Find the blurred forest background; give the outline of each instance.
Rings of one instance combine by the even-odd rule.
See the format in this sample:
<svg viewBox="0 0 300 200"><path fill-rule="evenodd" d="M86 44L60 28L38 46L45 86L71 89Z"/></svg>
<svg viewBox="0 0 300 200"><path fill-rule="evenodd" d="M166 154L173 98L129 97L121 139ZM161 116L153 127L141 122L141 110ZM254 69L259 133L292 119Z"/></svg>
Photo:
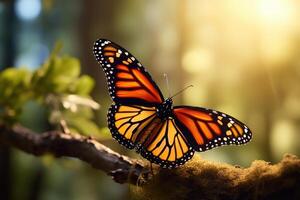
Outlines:
<svg viewBox="0 0 300 200"><path fill-rule="evenodd" d="M93 42L98 38L107 38L126 48L147 68L166 96L168 93L163 73L168 74L172 94L187 85L193 84L194 86L175 98L175 104L185 104L213 108L229 114L246 123L253 132L253 140L245 146L227 146L199 154L205 159L235 164L247 167L256 158L276 163L287 152L299 155L300 147L300 0L248 0L244 1L234 0L215 1L203 0L155 0L151 1L139 0L124 1L82 0L8 0L0 2L0 70L12 67L36 70L50 54L56 41L60 41L63 45L62 53L76 57L81 61L82 73L92 76L96 82L92 96L102 107L95 112L95 122L100 131L94 134L104 134L103 142L114 150L133 157L140 157L132 151L128 151L113 141L106 128L106 112L111 103L102 70L95 60L92 53ZM55 159L49 155L38 158L15 149L0 147L0 177L2 198L10 192L11 199L40 199L44 200L61 199L128 199L132 192L129 186L115 183L105 174L92 168L79 160L65 158ZM21 124L39 132L50 130L44 108L32 102L25 105L21 118Z"/></svg>

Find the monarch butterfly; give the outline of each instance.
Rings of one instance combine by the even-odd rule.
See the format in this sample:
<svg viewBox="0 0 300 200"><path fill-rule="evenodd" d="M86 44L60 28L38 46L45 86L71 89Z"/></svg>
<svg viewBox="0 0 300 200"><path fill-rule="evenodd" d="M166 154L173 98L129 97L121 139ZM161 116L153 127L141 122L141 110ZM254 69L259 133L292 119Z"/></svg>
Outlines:
<svg viewBox="0 0 300 200"><path fill-rule="evenodd" d="M100 63L105 73L107 81L109 93L114 103L108 110L108 126L113 137L122 145L130 149L134 149L151 162L158 164L164 168L174 168L179 166L191 159L195 151L205 151L220 146L233 144L238 145L246 143L251 140L252 134L249 128L241 122L227 114L210 109L198 107L186 106L172 106L172 98L164 99L160 90L149 74L136 58L131 55L128 51L116 44L106 39L98 39L94 44L93 51L97 61Z"/></svg>

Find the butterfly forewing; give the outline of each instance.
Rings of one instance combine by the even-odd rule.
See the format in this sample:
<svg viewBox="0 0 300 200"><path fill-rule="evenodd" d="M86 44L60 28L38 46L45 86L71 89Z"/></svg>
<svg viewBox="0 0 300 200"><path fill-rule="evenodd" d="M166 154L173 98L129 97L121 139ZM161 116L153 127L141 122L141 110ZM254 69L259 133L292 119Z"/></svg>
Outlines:
<svg viewBox="0 0 300 200"><path fill-rule="evenodd" d="M187 138L189 142L193 147L197 151L203 151L220 146L226 145L230 145L234 144L238 145L246 143L251 140L252 134L248 127L244 124L236 119L224 113L209 109L202 108L198 107L184 106L176 106L173 110L176 122L183 132Z"/></svg>
<svg viewBox="0 0 300 200"><path fill-rule="evenodd" d="M102 39L98 39L94 44L93 52L97 60L103 68L107 79L108 87L110 95L116 103L124 104L151 105L157 105L163 102L163 96L161 92L158 87L152 79L148 72L144 68L130 53L121 47L114 43L108 40Z"/></svg>

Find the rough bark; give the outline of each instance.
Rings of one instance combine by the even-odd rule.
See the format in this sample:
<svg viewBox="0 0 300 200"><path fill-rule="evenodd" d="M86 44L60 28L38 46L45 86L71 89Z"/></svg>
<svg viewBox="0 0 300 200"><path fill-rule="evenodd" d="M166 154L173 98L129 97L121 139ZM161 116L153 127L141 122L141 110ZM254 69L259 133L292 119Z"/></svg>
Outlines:
<svg viewBox="0 0 300 200"><path fill-rule="evenodd" d="M13 146L25 152L38 156L43 155L47 153L51 153L57 157L61 157L64 156L77 158L90 164L95 168L103 171L112 176L115 181L119 183L131 183L136 184L139 179L141 174L147 174L148 170L143 167L143 163L125 156L118 154L94 139L76 134L68 134L57 131L51 131L39 134L19 125L17 125L10 128L4 126L0 126L0 143Z"/></svg>

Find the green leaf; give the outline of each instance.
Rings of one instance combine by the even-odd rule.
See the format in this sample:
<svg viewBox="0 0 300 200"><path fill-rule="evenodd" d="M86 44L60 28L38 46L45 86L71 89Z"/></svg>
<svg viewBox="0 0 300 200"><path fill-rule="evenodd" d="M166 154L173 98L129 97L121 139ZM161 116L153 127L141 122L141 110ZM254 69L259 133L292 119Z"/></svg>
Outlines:
<svg viewBox="0 0 300 200"><path fill-rule="evenodd" d="M28 88L29 84L30 77L31 75L29 71L25 69L10 68L5 70L0 74L0 92L4 97L7 96L11 96L11 94L16 90L14 89L19 89L17 90ZM22 88L17 88L20 87Z"/></svg>
<svg viewBox="0 0 300 200"><path fill-rule="evenodd" d="M0 115L1 121L8 123L12 123L16 121L21 112L21 109L25 102L31 98L31 93L29 89L30 87L30 82L31 74L28 70L24 69L16 68L10 68L5 70L0 73Z"/></svg>
<svg viewBox="0 0 300 200"><path fill-rule="evenodd" d="M52 55L51 59L44 63L42 67L34 73L33 80L34 86L38 94L42 96L48 93L69 93L73 87L74 83L77 79L80 73L80 63L78 59L68 56L60 57Z"/></svg>
<svg viewBox="0 0 300 200"><path fill-rule="evenodd" d="M27 102L33 101L50 108L49 119L52 123L58 123L62 119L67 119L71 124L71 129L75 129L84 134L99 134L100 132L96 124L91 120L94 115L93 109L98 109L100 105L91 98L90 93L94 86L94 80L90 77L86 75L80 76L81 67L78 59L70 56L59 56L58 54L62 46L61 43L58 43L47 60L42 64L40 68L33 72L24 69L14 68L10 68L0 73L0 121L15 121L19 120L22 111Z"/></svg>
<svg viewBox="0 0 300 200"><path fill-rule="evenodd" d="M79 76L80 72L80 63L78 59L73 57L66 56L62 58L61 64L58 71L59 71L60 75L69 76L67 77L75 78Z"/></svg>
<svg viewBox="0 0 300 200"><path fill-rule="evenodd" d="M86 75L82 75L75 83L74 88L74 93L81 95L87 95L91 92L94 87L95 82L94 81L92 78Z"/></svg>
<svg viewBox="0 0 300 200"><path fill-rule="evenodd" d="M79 76L80 72L80 63L78 59L72 57L66 56L62 57L54 57L52 61L49 65L48 71L46 75L46 77L50 78L50 79L54 78L58 76L65 76L71 78L75 78Z"/></svg>
<svg viewBox="0 0 300 200"><path fill-rule="evenodd" d="M0 102L12 105L17 104L14 106L17 106L25 100L27 99L29 94L28 91L30 84L30 80L31 74L28 70L24 69L13 68L9 68L0 73Z"/></svg>

